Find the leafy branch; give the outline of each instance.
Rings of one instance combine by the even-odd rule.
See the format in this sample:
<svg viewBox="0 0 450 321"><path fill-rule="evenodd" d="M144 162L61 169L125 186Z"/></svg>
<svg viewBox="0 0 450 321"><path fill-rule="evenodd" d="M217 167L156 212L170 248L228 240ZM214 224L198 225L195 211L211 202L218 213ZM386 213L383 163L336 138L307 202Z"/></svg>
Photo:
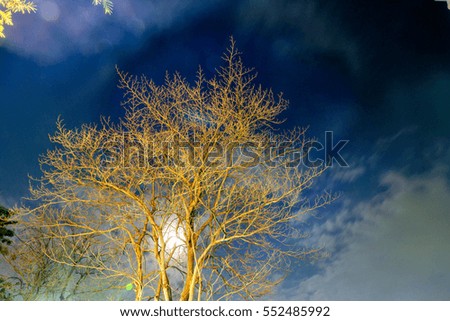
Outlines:
<svg viewBox="0 0 450 321"><path fill-rule="evenodd" d="M0 38L5 38L5 34L3 32L5 25L13 26L14 25L12 17L13 13L20 13L22 14L34 12L36 11L36 7L34 3L30 1L24 0L0 0Z"/></svg>

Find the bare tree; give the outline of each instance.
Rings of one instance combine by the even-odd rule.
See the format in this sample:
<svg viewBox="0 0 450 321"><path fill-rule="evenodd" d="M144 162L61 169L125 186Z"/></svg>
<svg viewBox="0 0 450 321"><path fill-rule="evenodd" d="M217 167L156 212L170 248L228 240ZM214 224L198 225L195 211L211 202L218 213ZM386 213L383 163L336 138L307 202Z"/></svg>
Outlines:
<svg viewBox="0 0 450 321"><path fill-rule="evenodd" d="M9 251L5 253L1 253L2 265L7 271L5 278L9 281L11 296L12 297L24 300L70 300L72 297L83 298L86 293L90 298L93 293L92 289L86 290L83 283L91 271L83 269L74 266L62 265L49 257L47 253L52 252L55 257L63 255L63 251L69 248L76 250L72 255L72 258L79 263L84 259L82 249L82 245L89 242L88 237L82 240L76 239L65 239L63 245L57 243L62 240L49 238L47 233L42 231L47 231L46 227L42 228L33 222L31 224L26 220L20 220L14 223L14 241L9 247ZM13 217L24 218L25 216L16 215ZM77 243L69 244L72 241Z"/></svg>
<svg viewBox="0 0 450 321"><path fill-rule="evenodd" d="M300 236L298 218L332 201L333 197L329 193L315 194L310 188L316 178L322 174L326 167L303 167L302 162L311 141L305 135L305 130L297 129L283 133L273 129L281 122L278 117L288 104L282 97L253 84L256 77L252 70L245 68L233 40L224 57L225 64L212 79L206 79L201 69L193 86L178 74L167 76L163 85L158 85L144 77L137 78L119 71L120 87L124 89L125 116L118 125L103 118L100 125L84 125L79 129L66 129L60 120L57 124L57 131L50 140L58 146L40 159L43 175L31 192L38 205L26 211L23 221L38 227L52 246L43 247L46 257L59 264L92 271L95 276L123 288L134 289L134 299L183 300L253 299L269 293L286 275L291 259L304 258L316 250L304 250L295 245L295 238Z"/></svg>

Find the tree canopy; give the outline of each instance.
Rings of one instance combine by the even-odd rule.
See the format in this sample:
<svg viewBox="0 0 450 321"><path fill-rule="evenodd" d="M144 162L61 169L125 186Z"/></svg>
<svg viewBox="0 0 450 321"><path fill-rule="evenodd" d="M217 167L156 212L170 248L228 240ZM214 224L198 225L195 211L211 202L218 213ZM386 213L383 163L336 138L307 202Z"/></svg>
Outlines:
<svg viewBox="0 0 450 321"><path fill-rule="evenodd" d="M134 77L118 70L120 86L124 91L125 117L117 124L104 117L100 124L86 124L78 129L67 129L61 119L57 124L57 131L50 139L56 146L39 159L43 175L32 184L31 207L18 209L22 240L27 246L21 251L23 260L31 259L26 254L27 248L44 254L44 259L64 268L68 277L66 285L75 288L84 281L99 285L113 298L133 289L135 300L189 300L254 299L269 293L286 275L292 260L304 259L318 250L303 248L298 240L303 234L299 218L331 202L334 197L326 192L315 193L309 188L327 167L307 167L302 162L310 140L306 136L306 130L298 128L285 132L273 128L282 122L279 117L289 104L282 96L254 84L256 76L252 70L245 67L232 39L231 45L223 57L224 65L209 79L200 68L195 84L190 84L178 73L166 77L164 84L158 85L145 77ZM64 289L61 297L67 297L68 290ZM74 282L74 275L84 275Z"/></svg>

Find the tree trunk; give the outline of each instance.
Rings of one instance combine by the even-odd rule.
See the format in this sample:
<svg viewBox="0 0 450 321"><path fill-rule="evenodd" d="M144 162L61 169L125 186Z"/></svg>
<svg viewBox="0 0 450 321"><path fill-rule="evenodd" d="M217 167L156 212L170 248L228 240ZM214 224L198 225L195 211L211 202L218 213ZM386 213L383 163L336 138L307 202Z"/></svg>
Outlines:
<svg viewBox="0 0 450 321"><path fill-rule="evenodd" d="M187 301L189 300L189 296L191 284L194 280L193 276L195 259L194 256L194 250L191 245L191 242L188 242L187 257L187 266L186 277L184 286L180 299L182 301Z"/></svg>
<svg viewBox="0 0 450 321"><path fill-rule="evenodd" d="M173 300L169 280L166 271L165 267L164 266L164 270L161 271L162 284L162 288L164 296L164 299L167 301L171 301Z"/></svg>
<svg viewBox="0 0 450 321"><path fill-rule="evenodd" d="M135 284L136 289L135 292L135 301L140 301L142 300L143 292L143 287L142 283L138 284Z"/></svg>
<svg viewBox="0 0 450 321"><path fill-rule="evenodd" d="M137 263L137 272L136 270L137 276L138 281L135 281L135 301L140 301L142 300L143 292L144 274L143 267L143 255L140 243L135 246L135 252Z"/></svg>
<svg viewBox="0 0 450 321"><path fill-rule="evenodd" d="M197 239L194 232L194 225L192 217L192 214L197 202L193 202L190 207L189 212L188 210L186 219L188 223L187 225L188 227L186 232L187 260L186 277L184 287L180 299L182 301L191 301L193 297L190 297L190 292L191 284L196 281L193 276L194 272L195 262L195 252L197 244Z"/></svg>

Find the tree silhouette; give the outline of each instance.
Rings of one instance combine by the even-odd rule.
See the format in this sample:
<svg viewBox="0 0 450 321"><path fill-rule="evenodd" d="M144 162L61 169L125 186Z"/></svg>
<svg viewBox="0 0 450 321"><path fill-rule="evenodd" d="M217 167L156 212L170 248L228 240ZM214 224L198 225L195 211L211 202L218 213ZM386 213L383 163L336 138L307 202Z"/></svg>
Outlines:
<svg viewBox="0 0 450 321"><path fill-rule="evenodd" d="M10 219L12 215L10 211L6 208L2 206L0 206L0 253L7 253L7 250L6 245L10 245L12 241L11 240L11 239L14 235L13 231L9 228L10 225L15 223L16 222L10 220Z"/></svg>

